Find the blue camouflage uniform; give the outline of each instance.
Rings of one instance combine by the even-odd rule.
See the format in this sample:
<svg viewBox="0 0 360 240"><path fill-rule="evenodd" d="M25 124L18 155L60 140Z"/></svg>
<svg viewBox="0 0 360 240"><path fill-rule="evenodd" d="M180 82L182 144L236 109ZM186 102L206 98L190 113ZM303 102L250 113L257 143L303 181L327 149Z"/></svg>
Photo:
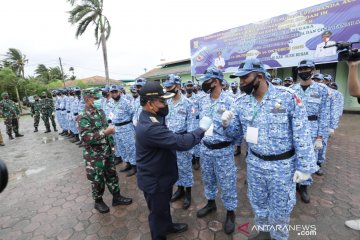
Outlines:
<svg viewBox="0 0 360 240"><path fill-rule="evenodd" d="M308 117L308 122L310 126L311 130L311 136L314 143L318 136L326 137L328 134L328 128L327 101L328 91L326 87L316 82L312 82L312 84L304 91L299 83L292 86L292 88L295 92L300 98L305 106ZM300 184L303 185L311 185L313 179L310 179ZM318 156L318 150L315 150L315 155Z"/></svg>
<svg viewBox="0 0 360 240"><path fill-rule="evenodd" d="M170 130L176 133L186 133L192 131L192 124L194 124L192 111L193 105L185 96L181 95L180 99L174 105L172 99L168 100L169 113L166 118L166 124ZM179 178L176 184L177 186L192 187L193 185L193 176L191 159L192 159L191 151L177 151L177 161L179 176Z"/></svg>
<svg viewBox="0 0 360 240"><path fill-rule="evenodd" d="M295 189L295 184L293 180L295 169L305 173L312 173L316 171L317 167L312 143L310 127L307 122L307 113L299 98L290 89L280 88L275 88L272 84L268 82L269 87L267 93L259 103L253 95L244 95L238 98L235 103L236 108L234 118L230 125L226 130L227 134L236 138L245 136L249 127L258 128L258 144L247 142L249 151L248 155L246 159L247 167L248 196L255 214L255 224L259 226L264 225L280 225L284 226L289 224L291 212L296 202ZM288 238L288 231L272 230L271 237L279 240ZM265 160L257 156L264 156L279 155L288 152L290 157L280 160Z"/></svg>
<svg viewBox="0 0 360 240"><path fill-rule="evenodd" d="M66 120L67 115L66 106L68 100L68 96L64 95L63 96L60 103L61 113L62 117L61 118L62 123L62 127L64 131L68 131L69 130L68 123L67 118Z"/></svg>
<svg viewBox="0 0 360 240"><path fill-rule="evenodd" d="M68 98L68 100L66 104L66 108L67 116L66 118L68 123L68 127L71 132L74 133L73 130L76 125L75 126L75 121L73 119L73 115L71 111L72 104L74 100L74 96L70 95Z"/></svg>
<svg viewBox="0 0 360 240"><path fill-rule="evenodd" d="M55 107L56 113L56 117L61 128L64 129L62 124L63 124L62 116L61 111L61 106L60 108L62 98L60 94L60 90L61 91L60 89L57 96L56 95Z"/></svg>
<svg viewBox="0 0 360 240"><path fill-rule="evenodd" d="M221 124L221 117L223 112L227 110L231 110L233 105L233 101L228 94L222 91L218 99L214 101L211 99L210 95L203 95L199 100L199 111L200 119L205 116L210 117L213 121L213 132L212 136L207 135L203 138L200 150L200 162L205 195L208 200L214 200L216 197L219 185L221 189L221 198L225 208L229 211L235 210L238 202L237 198L236 181L236 174L237 170L235 164L233 153L233 147L232 138L224 134L224 130ZM220 144L225 144L220 149L209 149Z"/></svg>
<svg viewBox="0 0 360 240"><path fill-rule="evenodd" d="M79 113L79 106L80 100L78 96L74 96L74 98L72 102L71 103L70 109L71 113L71 118L70 125L71 131L75 134L79 134L79 130L78 130L76 118L78 117Z"/></svg>
<svg viewBox="0 0 360 240"><path fill-rule="evenodd" d="M136 165L135 156L135 134L134 127L132 123L132 119L134 112L133 108L130 102L121 95L119 101L114 101L113 106L109 115L112 113L113 117L112 119L112 123L115 127L115 133L113 136L115 140L117 151L125 162L127 162L134 166Z"/></svg>

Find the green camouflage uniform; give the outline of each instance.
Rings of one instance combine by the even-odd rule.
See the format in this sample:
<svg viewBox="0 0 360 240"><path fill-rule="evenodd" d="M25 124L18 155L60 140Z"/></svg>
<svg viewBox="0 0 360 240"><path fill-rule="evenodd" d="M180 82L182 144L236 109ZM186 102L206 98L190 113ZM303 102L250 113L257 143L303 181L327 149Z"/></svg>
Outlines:
<svg viewBox="0 0 360 240"><path fill-rule="evenodd" d="M54 111L54 107L52 99L46 98L42 98L44 99L41 99L41 116L44 122L46 129L50 129L50 125L49 120L52 115L52 114ZM56 126L55 124L55 127L53 122L54 129Z"/></svg>
<svg viewBox="0 0 360 240"><path fill-rule="evenodd" d="M42 106L42 102L39 100L35 100L34 103L31 104L31 115L34 119L34 127L37 128L39 124L40 118L40 113Z"/></svg>
<svg viewBox="0 0 360 240"><path fill-rule="evenodd" d="M113 152L113 137L104 135L104 131L108 126L105 114L102 109L85 109L78 119L79 131L84 145L83 156L86 166L87 178L91 181L92 189L92 196L94 200L100 199L104 193L105 187L105 183L112 194L120 192L117 175L114 163Z"/></svg>
<svg viewBox="0 0 360 240"><path fill-rule="evenodd" d="M20 114L20 112L18 108L12 100L8 99L4 99L0 101L0 111L5 119L4 124L5 122L6 130L7 133L10 137L12 134L12 130L17 136L19 127L18 122L18 117Z"/></svg>

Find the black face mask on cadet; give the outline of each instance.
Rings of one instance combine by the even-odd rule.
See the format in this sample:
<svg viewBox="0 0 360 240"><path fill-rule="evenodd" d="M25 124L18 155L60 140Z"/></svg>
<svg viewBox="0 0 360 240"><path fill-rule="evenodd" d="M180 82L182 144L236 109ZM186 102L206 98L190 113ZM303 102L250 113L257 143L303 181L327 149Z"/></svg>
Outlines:
<svg viewBox="0 0 360 240"><path fill-rule="evenodd" d="M192 94L193 93L193 89L186 89L187 94Z"/></svg>
<svg viewBox="0 0 360 240"><path fill-rule="evenodd" d="M232 88L233 93L236 94L237 92L237 88Z"/></svg>
<svg viewBox="0 0 360 240"><path fill-rule="evenodd" d="M168 105L164 106L166 107L160 108L159 109L156 113L158 116L163 117L167 116L169 112L169 110Z"/></svg>
<svg viewBox="0 0 360 240"><path fill-rule="evenodd" d="M202 85L202 88L205 93L210 94L215 88L215 86L211 87L211 84L214 82L212 81L210 82L206 82L208 83L204 82Z"/></svg>
<svg viewBox="0 0 360 240"><path fill-rule="evenodd" d="M287 87L291 86L293 84L289 83L284 83L284 86Z"/></svg>
<svg viewBox="0 0 360 240"><path fill-rule="evenodd" d="M176 89L176 87L173 89L166 92L174 93L176 95L178 93L178 89Z"/></svg>
<svg viewBox="0 0 360 240"><path fill-rule="evenodd" d="M300 78L301 79L305 81L309 80L311 78L312 74L312 72L310 71L308 72L304 72L298 73L298 75Z"/></svg>
<svg viewBox="0 0 360 240"><path fill-rule="evenodd" d="M116 101L118 101L120 98L120 94L116 97L111 97Z"/></svg>
<svg viewBox="0 0 360 240"><path fill-rule="evenodd" d="M256 85L254 84L257 78L257 75L251 82L244 86L241 86L240 89L241 91L247 93L245 94L249 95L258 89L260 82L257 84Z"/></svg>

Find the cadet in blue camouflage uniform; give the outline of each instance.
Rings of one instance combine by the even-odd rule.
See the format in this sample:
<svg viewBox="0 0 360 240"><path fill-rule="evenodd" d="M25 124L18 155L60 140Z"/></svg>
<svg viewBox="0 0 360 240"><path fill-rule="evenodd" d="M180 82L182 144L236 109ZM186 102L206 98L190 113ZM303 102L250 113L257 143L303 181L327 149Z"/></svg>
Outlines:
<svg viewBox="0 0 360 240"><path fill-rule="evenodd" d="M225 135L221 121L222 112L232 109L233 99L226 93L222 91L223 73L215 68L211 67L206 70L204 75L198 79L202 85L202 89L206 94L199 101L199 107L200 119L206 116L213 120L213 126L206 133L202 141L200 162L205 195L208 201L207 205L197 212L197 217L204 217L217 209L215 201L219 185L221 189L221 199L227 211L227 215L224 225L224 229L227 234L231 234L234 230L235 224L235 215L234 211L237 207L236 174L237 170L235 165L233 153L233 139Z"/></svg>
<svg viewBox="0 0 360 240"><path fill-rule="evenodd" d="M192 101L194 109L193 108L192 113L194 114L193 121L193 126L198 126L199 122L199 95L195 94L194 89L194 83L190 80L188 80L184 85L186 93L186 97L191 101ZM194 168L194 170L199 170L200 168L200 144L198 144L190 151L192 151L193 157L192 161Z"/></svg>
<svg viewBox="0 0 360 240"><path fill-rule="evenodd" d="M64 88L62 91L63 95L61 100L60 102L60 106L61 112L62 118L61 116L63 132L59 134L65 136L69 134L68 130L69 130L67 118L67 112L66 107L68 100L68 90Z"/></svg>
<svg viewBox="0 0 360 240"><path fill-rule="evenodd" d="M195 116L192 113L193 108L193 103L184 96L181 92L181 79L178 75L170 74L167 79L164 83L164 87L166 88L166 91L175 94L175 95L172 99L168 100L169 113L165 119L166 125L169 129L171 131L178 134L184 134L188 132L192 131L192 126L195 122L191 119ZM178 187L175 193L172 195L171 202L174 202L182 198L184 199L183 204L183 209L187 209L191 204L191 189L193 185L192 159L192 155L190 150L188 151L176 151L177 158L177 162L179 177L176 183Z"/></svg>
<svg viewBox="0 0 360 240"><path fill-rule="evenodd" d="M241 94L240 89L239 91L238 83L235 81L230 84L231 86L231 90L230 95L234 100L235 101ZM238 138L235 143L235 149L234 156L240 155L241 153L241 147L242 139Z"/></svg>
<svg viewBox="0 0 360 240"><path fill-rule="evenodd" d="M79 108L81 97L81 89L78 87L74 87L73 92L74 90L74 97L72 101L71 102L70 109L70 113L71 117L69 123L70 123L69 126L74 134L75 135L73 139L69 141L71 141L73 143L79 142L80 141L78 128L76 120L79 114Z"/></svg>
<svg viewBox="0 0 360 240"><path fill-rule="evenodd" d="M68 129L70 133L68 136L68 137L70 140L70 141L74 139L75 138L75 134L73 131L74 126L73 121L73 115L71 111L71 107L73 102L75 98L74 97L74 90L73 88L69 88L68 90L69 94L68 99L65 106L66 106L66 110L67 114L66 117Z"/></svg>
<svg viewBox="0 0 360 240"><path fill-rule="evenodd" d="M283 86L286 87L291 87L293 84L293 78L291 77L287 77L284 79Z"/></svg>
<svg viewBox="0 0 360 240"><path fill-rule="evenodd" d="M311 134L314 144L315 156L318 156L318 152L323 146L322 141L323 137L326 137L328 133L327 100L328 91L326 87L315 82L311 78L315 71L315 65L314 61L310 60L302 60L298 65L297 69L300 79L300 83L293 85L292 89L295 90L296 94L300 97L306 109L308 116L308 121L311 128ZM313 179L310 179L302 183L297 186L302 200L305 204L310 202L310 197L307 191L307 186L311 185ZM320 163L317 164L321 167Z"/></svg>
<svg viewBox="0 0 360 240"><path fill-rule="evenodd" d="M19 109L13 101L9 99L9 95L7 92L3 92L0 97L4 98L0 101L0 112L4 118L5 118L4 123L6 127L6 131L8 135L10 140L14 139L12 135L12 131L15 133L15 137L23 137L23 135L19 133L19 123L20 111Z"/></svg>
<svg viewBox="0 0 360 240"><path fill-rule="evenodd" d="M134 111L133 122L134 126L136 126L141 112L142 111L142 107L140 105L140 98L136 98L134 102ZM145 84L146 83L146 79L144 78L139 78L135 80L135 82L134 86L136 87L138 95L141 89Z"/></svg>
<svg viewBox="0 0 360 240"><path fill-rule="evenodd" d="M84 95L86 107L83 113L81 113L78 119L79 130L83 141L84 146L83 155L86 167L87 178L90 180L92 188L92 196L95 201L95 208L101 213L105 213L109 212L109 208L104 202L102 198L106 184L113 197L112 204L113 206L122 205L127 205L132 203L132 199L124 197L120 194L120 188L118 182L118 178L114 163L112 150L113 144L113 140L111 135L115 132L115 128L111 126L108 126L104 113L101 109L94 109L94 101L97 94L93 91L85 91Z"/></svg>
<svg viewBox="0 0 360 240"><path fill-rule="evenodd" d="M122 158L126 163L126 167L121 172L127 172L127 177L133 176L137 171L136 167L135 152L135 131L132 122L134 111L132 104L122 95L120 86L114 85L110 87L110 90L114 103L112 110L111 115L113 115L112 119L112 123L115 127L116 131L114 135L116 146Z"/></svg>
<svg viewBox="0 0 360 240"><path fill-rule="evenodd" d="M62 104L64 95L63 94L63 90L61 89L60 88L57 92L56 105L55 103L56 114L57 120L60 126L63 131L58 135L61 135L65 133L64 127L64 123L62 111Z"/></svg>
<svg viewBox="0 0 360 240"><path fill-rule="evenodd" d="M273 85L274 86L282 86L283 81L282 80L281 78L273 78L271 81L271 82Z"/></svg>
<svg viewBox="0 0 360 240"><path fill-rule="evenodd" d="M262 231L254 238L248 239L275 239L279 240L288 239L288 230L271 228L271 226L288 226L290 219L290 215L296 201L295 182L300 182L309 178L317 169L310 129L307 120L307 113L299 97L290 89L274 87L265 77L266 71L263 64L257 59L250 59L242 62L237 72L229 76L233 78L240 77L240 88L245 94L236 99L235 106L235 114L228 110L224 112L221 119L227 135L237 138L245 136L248 145L247 170L248 196L255 215L255 224L264 229L268 227L269 231Z"/></svg>
<svg viewBox="0 0 360 240"><path fill-rule="evenodd" d="M34 132L38 132L38 127L40 119L40 113L42 104L41 103L40 99L38 95L34 95L34 101L31 105L31 117L35 118L34 119L34 128L35 128Z"/></svg>

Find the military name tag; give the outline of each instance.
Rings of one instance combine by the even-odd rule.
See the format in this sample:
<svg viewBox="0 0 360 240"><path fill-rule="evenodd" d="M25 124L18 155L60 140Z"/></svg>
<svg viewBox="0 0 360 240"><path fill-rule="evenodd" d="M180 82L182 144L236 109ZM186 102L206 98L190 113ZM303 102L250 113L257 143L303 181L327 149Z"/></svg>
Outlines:
<svg viewBox="0 0 360 240"><path fill-rule="evenodd" d="M285 113L286 111L286 109L276 108L272 109L271 108L271 113Z"/></svg>
<svg viewBox="0 0 360 240"><path fill-rule="evenodd" d="M246 141L249 143L257 144L258 142L258 128L250 127L248 127L247 130L246 137Z"/></svg>
<svg viewBox="0 0 360 240"><path fill-rule="evenodd" d="M320 98L320 97L318 93L314 93L310 95L310 97L315 98Z"/></svg>

